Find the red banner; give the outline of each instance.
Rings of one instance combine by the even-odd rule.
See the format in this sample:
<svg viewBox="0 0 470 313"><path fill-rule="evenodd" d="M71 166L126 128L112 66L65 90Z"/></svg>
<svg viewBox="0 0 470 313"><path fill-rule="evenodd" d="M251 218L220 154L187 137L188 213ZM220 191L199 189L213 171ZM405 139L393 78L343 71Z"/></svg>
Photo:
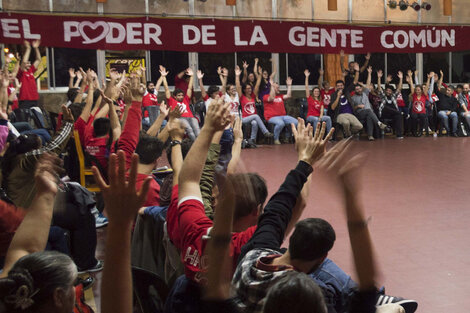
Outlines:
<svg viewBox="0 0 470 313"><path fill-rule="evenodd" d="M221 53L239 51L254 51L298 53L337 53L342 49L347 53L361 54L371 52L408 53L470 50L470 26L363 26L339 24L322 24L307 22L248 20L192 19L137 17L118 18L102 16L42 15L27 14L0 13L0 43L20 44L25 40L41 39L43 46L85 49L128 50L165 50Z"/></svg>

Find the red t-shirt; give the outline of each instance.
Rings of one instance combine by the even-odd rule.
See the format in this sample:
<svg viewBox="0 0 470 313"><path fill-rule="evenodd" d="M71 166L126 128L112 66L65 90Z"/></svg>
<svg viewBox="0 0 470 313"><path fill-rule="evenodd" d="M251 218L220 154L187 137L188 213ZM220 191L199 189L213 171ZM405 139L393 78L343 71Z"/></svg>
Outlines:
<svg viewBox="0 0 470 313"><path fill-rule="evenodd" d="M175 89L181 89L185 95L187 93L188 85L189 85L188 81L187 81L183 78L179 78L178 75L176 75L174 81Z"/></svg>
<svg viewBox="0 0 470 313"><path fill-rule="evenodd" d="M18 72L17 77L22 85L20 89L19 100L29 100L33 101L39 99L39 96L35 79L34 75L36 68L32 64L28 71L24 71L20 68Z"/></svg>
<svg viewBox="0 0 470 313"><path fill-rule="evenodd" d="M181 109L182 113L181 117L185 117L194 118L194 117L190 109L190 100L186 94L182 102L178 102L175 98L171 97L168 100L169 106L173 109L178 105Z"/></svg>
<svg viewBox="0 0 470 313"><path fill-rule="evenodd" d="M314 100L312 96L309 96L307 100L308 102L308 110L307 117L310 116L314 116L319 117L321 112L321 107L323 103L322 102L318 100Z"/></svg>
<svg viewBox="0 0 470 313"><path fill-rule="evenodd" d="M406 105L405 101L404 101L402 93L400 93L402 92L398 93L396 98L397 102L397 106L400 107L405 107Z"/></svg>
<svg viewBox="0 0 470 313"><path fill-rule="evenodd" d="M26 213L21 209L12 204L10 204L0 199L0 257L5 257L8 249L15 233L18 228L23 220Z"/></svg>
<svg viewBox="0 0 470 313"><path fill-rule="evenodd" d="M171 199L170 204L167 211L166 222L167 220L167 229L168 235L174 246L180 251L181 249L181 237L179 232L178 223L178 193L179 189L177 184L172 188Z"/></svg>
<svg viewBox="0 0 470 313"><path fill-rule="evenodd" d="M328 108L329 105L331 101L331 96L335 91L335 89L334 88L330 88L330 89L326 91L326 90L322 88L320 91L321 95L321 98L324 105L324 108Z"/></svg>
<svg viewBox="0 0 470 313"><path fill-rule="evenodd" d="M159 206L160 204L160 195L159 197L160 190L160 186L157 182L152 176L151 179L146 201L144 202L143 206ZM141 187L145 180L150 175L139 173L137 174L136 185L136 190L140 190Z"/></svg>
<svg viewBox="0 0 470 313"><path fill-rule="evenodd" d="M157 106L159 105L157 96L155 94L151 93L147 93L142 99L142 106L144 107L153 106ZM144 113L144 117L148 117L149 116L148 111L145 111Z"/></svg>
<svg viewBox="0 0 470 313"><path fill-rule="evenodd" d="M204 273L208 266L204 254L207 241L210 237L210 230L214 223L205 214L204 207L201 199L193 197L190 197L180 200L177 211L177 221L167 221L167 227L169 235L178 227L181 238L180 245L180 252L185 269L185 275L192 280L199 283L205 283ZM230 248L230 254L234 261L234 266L232 270L233 275L237 261L241 253L241 248L250 240L256 229L256 225L242 232L238 233L233 233Z"/></svg>
<svg viewBox="0 0 470 313"><path fill-rule="evenodd" d="M19 108L18 103L18 98L16 94L14 98L12 101L11 109L14 110ZM12 85L14 84L10 84L7 90L8 92L8 97L10 97L11 93L14 92L15 92L16 88Z"/></svg>
<svg viewBox="0 0 470 313"><path fill-rule="evenodd" d="M256 108L255 101L256 97L254 93L252 93L250 97L252 98L250 99L249 99L244 95L241 96L240 101L241 105L242 117L243 118L256 114Z"/></svg>
<svg viewBox="0 0 470 313"><path fill-rule="evenodd" d="M423 114L426 113L426 107L425 105L427 99L428 101L428 97L427 96L423 94L422 94L419 99L416 94L413 94L412 107L412 112L419 114Z"/></svg>
<svg viewBox="0 0 470 313"><path fill-rule="evenodd" d="M82 144L82 146L85 142L85 132L87 124L86 123L80 116L75 122L74 125L74 129L78 131L80 141Z"/></svg>
<svg viewBox="0 0 470 313"><path fill-rule="evenodd" d="M283 100L284 95L276 95L276 97L270 103L268 100L270 95L268 94L263 97L264 111L264 115L266 120L269 121L270 118L277 116L285 116L286 114L284 103L284 98Z"/></svg>
<svg viewBox="0 0 470 313"><path fill-rule="evenodd" d="M93 120L94 120L91 116L85 128L84 137L84 144L82 143L85 147L85 151L92 156L96 158L104 170L107 171L108 160L110 152L112 152L107 148L107 144L109 136L97 138L94 135ZM114 145L114 141L110 146L111 151L113 147Z"/></svg>

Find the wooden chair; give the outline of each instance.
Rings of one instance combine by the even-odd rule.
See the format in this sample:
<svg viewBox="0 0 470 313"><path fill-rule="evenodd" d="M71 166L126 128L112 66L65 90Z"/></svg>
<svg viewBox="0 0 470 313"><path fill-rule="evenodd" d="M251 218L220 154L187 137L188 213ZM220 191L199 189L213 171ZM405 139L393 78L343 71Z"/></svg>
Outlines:
<svg viewBox="0 0 470 313"><path fill-rule="evenodd" d="M91 192L100 192L100 188L95 184L91 184L87 183L86 177L90 177L89 176L93 177L93 173L91 169L91 167L87 167L85 164L85 157L80 140L78 131L74 129L74 136L75 146L77 153L79 162L80 182L81 185Z"/></svg>

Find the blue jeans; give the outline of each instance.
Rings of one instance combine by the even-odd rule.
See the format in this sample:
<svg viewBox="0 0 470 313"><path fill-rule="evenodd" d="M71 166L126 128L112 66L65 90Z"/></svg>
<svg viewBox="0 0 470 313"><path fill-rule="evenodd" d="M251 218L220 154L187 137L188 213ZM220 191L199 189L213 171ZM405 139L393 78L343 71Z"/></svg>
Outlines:
<svg viewBox="0 0 470 313"><path fill-rule="evenodd" d="M316 271L310 274L313 279L318 285L322 289L327 307L329 313L338 312L345 312L348 308L350 299L354 292L358 291L358 285L353 281L349 275L348 275L331 260L327 258L324 261Z"/></svg>
<svg viewBox="0 0 470 313"><path fill-rule="evenodd" d="M315 133L317 125L319 121L319 117L315 116L308 116L307 118L307 122L312 124L314 132ZM321 121L326 123L326 134L329 132L332 126L332 122L330 117L325 115L324 115L321 120Z"/></svg>
<svg viewBox="0 0 470 313"><path fill-rule="evenodd" d="M438 112L438 116L444 127L447 131L448 133L449 131L453 134L457 132L458 116L456 112L451 112L449 116L445 113L448 111L444 111L442 110ZM452 128L450 131L449 128L449 118L450 118L452 124Z"/></svg>
<svg viewBox="0 0 470 313"><path fill-rule="evenodd" d="M201 312L201 291L199 286L184 275L177 278L166 300L164 312L167 313L196 313Z"/></svg>
<svg viewBox="0 0 470 313"><path fill-rule="evenodd" d="M29 123L25 122L14 122L16 123L12 123L12 124L17 130L21 134L34 134L38 135L41 139L42 141L43 146L51 140L51 136L47 130L42 128L38 129L33 129Z"/></svg>
<svg viewBox="0 0 470 313"><path fill-rule="evenodd" d="M269 131L268 130L264 124L258 114L253 114L253 115L243 118L242 119L242 123L245 124L251 123L251 132L250 139L252 140L256 140L258 130L258 126L260 128L263 134L267 133Z"/></svg>
<svg viewBox="0 0 470 313"><path fill-rule="evenodd" d="M282 129L287 126L288 132L291 133L291 125L289 124L294 124L296 127L298 123L297 119L287 115L283 116L276 116L269 119L268 123L270 124L274 124L274 140L279 140L280 132L281 134Z"/></svg>
<svg viewBox="0 0 470 313"><path fill-rule="evenodd" d="M461 112L460 114L462 118L463 117L466 121L467 125L470 126L470 114L466 115L465 112Z"/></svg>
<svg viewBox="0 0 470 313"><path fill-rule="evenodd" d="M196 118L185 117L181 117L180 120L182 125L185 129L187 133L189 138L194 141L199 134L200 130L198 122Z"/></svg>

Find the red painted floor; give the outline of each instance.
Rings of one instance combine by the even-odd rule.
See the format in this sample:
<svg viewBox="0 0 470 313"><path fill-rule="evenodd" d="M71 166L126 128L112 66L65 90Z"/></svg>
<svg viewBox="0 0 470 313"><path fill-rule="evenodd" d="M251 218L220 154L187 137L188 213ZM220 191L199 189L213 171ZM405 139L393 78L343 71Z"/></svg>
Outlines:
<svg viewBox="0 0 470 313"><path fill-rule="evenodd" d="M386 287L387 294L413 298L419 302L418 312L432 313L445 312L462 313L470 311L470 298L468 294L470 287L470 212L468 204L470 200L470 138L406 138L401 141L390 138L373 142L355 141L355 149L369 152L369 158L362 176L362 201L367 215L372 217L370 228L376 252L377 263L381 273L379 284ZM318 173L314 173L310 196L303 217L320 217L329 221L336 230L337 240L330 254L331 258L348 273L354 276L350 249L341 199L327 178ZM297 160L293 144L278 146L266 146L242 151L241 171L257 172L267 180L270 195L278 189L288 171L295 166ZM105 230L100 230L98 256L103 256ZM99 296L96 303L99 308Z"/></svg>

